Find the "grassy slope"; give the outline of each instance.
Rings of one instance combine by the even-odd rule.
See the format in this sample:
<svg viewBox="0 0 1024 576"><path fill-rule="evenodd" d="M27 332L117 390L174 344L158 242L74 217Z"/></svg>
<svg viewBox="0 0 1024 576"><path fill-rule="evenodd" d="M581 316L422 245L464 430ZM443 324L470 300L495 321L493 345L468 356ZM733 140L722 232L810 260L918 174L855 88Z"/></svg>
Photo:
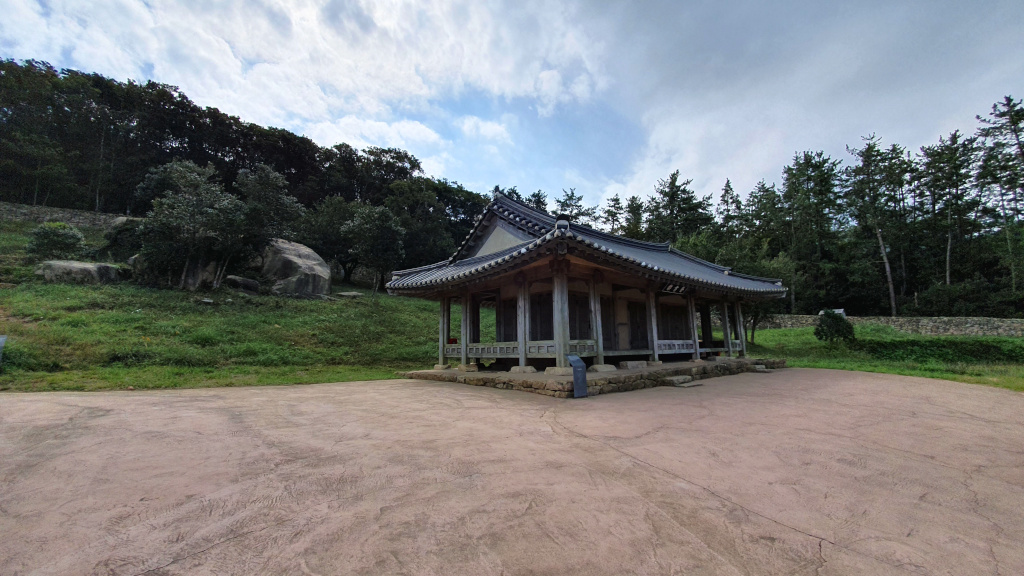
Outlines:
<svg viewBox="0 0 1024 576"><path fill-rule="evenodd" d="M749 355L787 358L789 366L853 370L938 378L970 383L984 384L1024 391L1024 343L1018 338L921 336L900 332L888 326L876 325L857 325L855 331L859 343L849 347L843 344L831 345L818 341L813 335L813 328L802 328L759 331L756 336L758 344L748 347Z"/></svg>
<svg viewBox="0 0 1024 576"><path fill-rule="evenodd" d="M119 388L124 387L178 387L340 381L394 377L396 371L431 364L436 356L436 303L383 296L331 302L244 295L228 291L198 295L124 284L108 286L48 285L35 280L23 252L31 224L3 222L0 231L0 282L14 282L17 286L0 288L0 333L10 336L3 355L4 372L0 376L0 389L26 390ZM98 230L84 230L93 247L103 242ZM201 305L198 300L208 297L216 301L214 306Z"/></svg>
<svg viewBox="0 0 1024 576"><path fill-rule="evenodd" d="M22 252L33 224L2 222L0 226L0 281L18 285L0 288L0 333L9 335L0 378L0 390L89 390L127 387L146 388L284 384L390 378L399 370L430 365L436 360L437 303L384 296L334 302L295 300L264 296L251 297L228 291L199 295L120 284L111 286L46 285L35 280ZM1024 345L1019 339L926 337L909 335L882 326L857 326L864 350L826 345L814 339L811 328L759 331L750 355L788 358L791 366L848 369L934 377L1024 390ZM493 336L493 311L483 310L481 333ZM103 240L98 230L83 230L90 244L97 247ZM453 334L458 334L459 311L453 310ZM208 296L217 302L212 307L197 301ZM958 363L961 349L974 355Z"/></svg>

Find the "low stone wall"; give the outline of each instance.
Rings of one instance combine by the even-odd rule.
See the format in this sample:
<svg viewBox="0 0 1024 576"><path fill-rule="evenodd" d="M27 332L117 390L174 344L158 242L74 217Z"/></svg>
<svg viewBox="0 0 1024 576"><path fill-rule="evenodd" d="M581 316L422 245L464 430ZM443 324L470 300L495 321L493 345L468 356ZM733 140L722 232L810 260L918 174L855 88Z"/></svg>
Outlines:
<svg viewBox="0 0 1024 576"><path fill-rule="evenodd" d="M976 317L849 317L851 324L874 324L889 325L900 331L924 335L959 335L984 336L1024 337L1024 319L1008 319ZM796 328L816 326L819 318L817 315L779 315L759 329L786 328Z"/></svg>
<svg viewBox="0 0 1024 576"><path fill-rule="evenodd" d="M31 222L63 222L78 227L107 228L112 221L122 215L108 213L30 205L0 202L0 220Z"/></svg>
<svg viewBox="0 0 1024 576"><path fill-rule="evenodd" d="M673 363L636 370L619 370L611 372L587 372L588 396L663 386L675 385L667 378L678 376L691 376L693 380L698 380L755 371L755 366L760 365L770 369L786 367L785 359L729 359L720 357L719 361L685 362ZM531 374L516 374L505 372L461 372L453 369L443 370L427 370L407 372L402 375L407 378L454 382L470 385L525 391L560 398L570 398L573 394L573 383L572 376L557 377L541 373Z"/></svg>

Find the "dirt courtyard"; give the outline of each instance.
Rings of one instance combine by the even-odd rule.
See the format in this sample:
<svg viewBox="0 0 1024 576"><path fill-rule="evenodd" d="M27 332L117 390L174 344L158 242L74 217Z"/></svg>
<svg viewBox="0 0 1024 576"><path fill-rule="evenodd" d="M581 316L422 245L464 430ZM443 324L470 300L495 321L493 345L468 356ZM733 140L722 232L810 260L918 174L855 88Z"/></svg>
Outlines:
<svg viewBox="0 0 1024 576"><path fill-rule="evenodd" d="M2 394L0 400L0 575L31 574L437 574L1024 574L1024 393L942 381L838 371L789 369L713 379L696 389L660 388L574 400L448 383L405 380L283 387L94 393Z"/></svg>

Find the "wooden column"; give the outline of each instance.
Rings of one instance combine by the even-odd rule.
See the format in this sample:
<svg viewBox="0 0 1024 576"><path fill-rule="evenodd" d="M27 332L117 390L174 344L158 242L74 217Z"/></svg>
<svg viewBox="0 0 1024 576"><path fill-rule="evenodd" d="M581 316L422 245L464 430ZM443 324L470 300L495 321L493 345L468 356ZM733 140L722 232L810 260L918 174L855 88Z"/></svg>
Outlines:
<svg viewBox="0 0 1024 576"><path fill-rule="evenodd" d="M654 361L659 361L659 356L657 345L658 332L657 321L657 288L653 285L648 285L647 290L648 331L649 345L652 351L651 358Z"/></svg>
<svg viewBox="0 0 1024 576"><path fill-rule="evenodd" d="M495 342L500 342L504 341L503 316L503 302L500 290L499 291L495 301Z"/></svg>
<svg viewBox="0 0 1024 576"><path fill-rule="evenodd" d="M701 338L705 343L705 347L709 348L713 347L712 343L713 339L713 328L711 318L710 304L702 304L699 309L700 310Z"/></svg>
<svg viewBox="0 0 1024 576"><path fill-rule="evenodd" d="M746 337L744 326L744 321L742 311L741 303L738 302L734 304L736 315L740 339L741 344L740 349L740 357L746 357Z"/></svg>
<svg viewBox="0 0 1024 576"><path fill-rule="evenodd" d="M700 360L700 343L699 336L700 324L697 315L697 309L694 300L692 296L687 296L688 311L690 328L694 349L694 353L693 360Z"/></svg>
<svg viewBox="0 0 1024 576"><path fill-rule="evenodd" d="M440 305L439 332L439 364L446 364L445 348L450 337L450 305L451 301L449 297L445 296L441 298Z"/></svg>
<svg viewBox="0 0 1024 576"><path fill-rule="evenodd" d="M604 364L604 352L603 335L602 314L600 296L598 286L600 279L600 274L596 273L590 281L590 309L592 317L591 325L596 347L596 364Z"/></svg>
<svg viewBox="0 0 1024 576"><path fill-rule="evenodd" d="M467 347L470 334L470 321L471 295L468 291L463 293L461 300L461 317L460 334L461 356L461 365L468 365L468 351Z"/></svg>
<svg viewBox="0 0 1024 576"><path fill-rule="evenodd" d="M553 290L552 295L553 303L553 333L555 344L556 366L565 367L569 365L566 356L568 352L569 330L568 297L568 280L563 261L556 261L556 266L553 278Z"/></svg>
<svg viewBox="0 0 1024 576"><path fill-rule="evenodd" d="M729 311L730 304L728 302L722 301L723 325L723 334L725 342L726 355L730 357L732 356L732 342Z"/></svg>
<svg viewBox="0 0 1024 576"><path fill-rule="evenodd" d="M529 284L524 277L517 278L518 283L517 314L517 337L519 348L519 366L526 366L527 362L527 352L529 332Z"/></svg>
<svg viewBox="0 0 1024 576"><path fill-rule="evenodd" d="M478 344L481 342L480 315L481 302L479 297L470 296L470 343ZM475 357L469 359L473 363L479 363L480 359Z"/></svg>

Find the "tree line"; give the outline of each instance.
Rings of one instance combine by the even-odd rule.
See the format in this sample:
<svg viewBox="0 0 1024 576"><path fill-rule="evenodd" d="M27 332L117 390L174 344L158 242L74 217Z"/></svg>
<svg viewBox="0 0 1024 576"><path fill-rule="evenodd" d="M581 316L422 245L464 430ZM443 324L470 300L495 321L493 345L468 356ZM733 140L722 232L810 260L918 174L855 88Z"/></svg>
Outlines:
<svg viewBox="0 0 1024 576"><path fill-rule="evenodd" d="M101 211L142 217L154 212L166 218L165 243L150 235L151 245L169 248L162 256L154 248L149 257L173 260L178 269L195 267L197 261L238 262L240 247L258 247L251 235L274 208L283 225L271 229L278 235L304 241L348 276L361 264L377 269L411 267L448 258L469 231L487 199L455 182L426 176L418 159L402 149L371 147L359 151L345 143L325 148L290 131L248 123L213 108L197 106L176 87L154 82L121 82L93 73L55 69L45 62L0 60L0 199L11 202ZM390 215L385 224L402 239L387 261L352 240L367 238L351 222L379 222L385 213ZM187 237L169 233L176 226L193 231ZM169 250L173 242L181 242L183 250ZM160 219L149 226L152 233Z"/></svg>
<svg viewBox="0 0 1024 576"><path fill-rule="evenodd" d="M403 149L370 147L360 151L344 143L326 148L283 129L262 127L195 104L177 88L153 82L123 82L72 70L56 70L44 62L0 60L0 200L145 216L154 211L182 216L166 198L193 190L210 203L203 213L233 212L237 218L207 220L232 231L203 236L193 244L195 253L217 254L215 261L226 267L255 245L251 230L269 230L308 244L348 276L361 264L383 275L390 269L418 266L447 258L470 229L488 199L453 182L424 175L420 161ZM521 193L515 188L494 188L541 210L568 214L578 221L633 238L671 244L687 253L749 273L781 278L790 289L786 299L752 311L807 313L840 306L852 314L959 315L1018 317L1024 314L1021 292L1024 246L1021 216L1024 180L1024 107L1009 95L994 105L970 134L958 130L915 152L869 135L844 158L833 158L821 151L800 151L782 171L781 184L760 182L743 198L727 179L718 198L698 196L678 170L658 182L650 196L610 197L602 206L587 206L572 188L550 201L544 192ZM174 252L178 269L190 267L187 249ZM278 229L260 219L271 213L282 220Z"/></svg>
<svg viewBox="0 0 1024 576"><path fill-rule="evenodd" d="M957 130L914 152L896 143L885 145L877 135L868 135L841 160L820 151L801 151L782 170L781 185L759 181L743 200L727 179L716 202L711 196L699 197L678 171L657 182L652 196L610 197L602 207L586 207L572 188L555 201L557 210L615 233L642 240L671 243L682 251L748 273L781 278L789 289L787 299L755 310L813 314L825 308L844 308L853 315L889 315L1021 317L1024 313L1022 290L1024 263L1024 107L1008 95L983 116L977 116L978 126L972 135Z"/></svg>

